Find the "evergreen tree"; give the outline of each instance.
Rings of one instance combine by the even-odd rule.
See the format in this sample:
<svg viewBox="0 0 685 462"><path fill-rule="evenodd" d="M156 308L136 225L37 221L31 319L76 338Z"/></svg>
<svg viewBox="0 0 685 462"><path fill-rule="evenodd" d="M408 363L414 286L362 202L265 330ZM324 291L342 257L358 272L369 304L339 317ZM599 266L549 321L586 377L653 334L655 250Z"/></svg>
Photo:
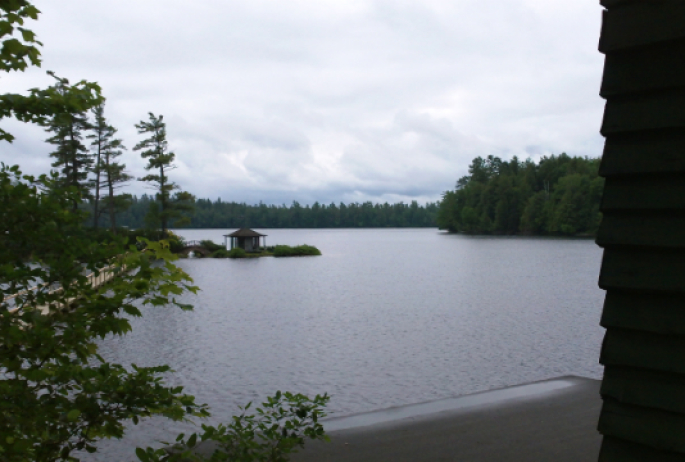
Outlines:
<svg viewBox="0 0 685 462"><path fill-rule="evenodd" d="M163 236L173 220L177 226L188 221L184 214L192 211L194 198L190 193L179 190L179 186L168 178L168 172L176 167L173 163L175 159L175 154L169 151L166 136L166 125L163 121L163 115L156 116L150 112L148 121L143 121L135 125L139 134L149 134L150 136L139 143L134 147L134 151L142 150L141 156L149 161L145 168L156 172L139 179L141 181L151 183L156 191L156 201L150 209L146 219L148 224L161 227Z"/></svg>
<svg viewBox="0 0 685 462"><path fill-rule="evenodd" d="M469 176L462 177L457 183L455 190L445 192L437 216L438 226L443 229L476 234L513 234L521 232L528 234L592 235L596 232L601 216L599 209L603 179L598 176L599 159L573 157L563 154L542 157L537 165L531 159L521 162L515 156L509 163L497 157L475 158L469 168Z"/></svg>
<svg viewBox="0 0 685 462"><path fill-rule="evenodd" d="M92 133L86 137L93 140L91 144L93 163L92 171L95 175L91 182L93 190L93 227L98 229L101 212L100 209L100 192L103 186L101 179L103 172L103 159L105 151L110 147L112 137L116 131L112 126L108 125L104 115L104 103L92 109L94 121L91 127Z"/></svg>
<svg viewBox="0 0 685 462"><path fill-rule="evenodd" d="M112 233L116 231L116 213L125 210L130 204L131 194L115 195L116 190L133 178L125 172L125 164L120 164L116 160L126 149L121 139L114 138L118 130L107 123L104 113L104 103L93 109L94 118L93 133L87 137L93 139L92 146L95 158L95 165L93 169L95 176L93 183L94 188L93 211L93 227L98 228L99 218L104 209L108 211ZM100 190L105 188L104 208L100 207Z"/></svg>
<svg viewBox="0 0 685 462"><path fill-rule="evenodd" d="M45 141L56 146L56 150L49 155L56 159L51 166L60 168L61 176L58 184L62 187L74 187L82 199L89 197L88 170L92 164L92 158L83 142L83 131L90 129L86 111L67 111L54 114L45 124L47 132L54 134ZM52 72L47 72L58 81L53 87L58 95L65 99L69 98L68 92L72 91L67 79L58 77ZM77 203L75 200L72 206L73 211L77 209Z"/></svg>

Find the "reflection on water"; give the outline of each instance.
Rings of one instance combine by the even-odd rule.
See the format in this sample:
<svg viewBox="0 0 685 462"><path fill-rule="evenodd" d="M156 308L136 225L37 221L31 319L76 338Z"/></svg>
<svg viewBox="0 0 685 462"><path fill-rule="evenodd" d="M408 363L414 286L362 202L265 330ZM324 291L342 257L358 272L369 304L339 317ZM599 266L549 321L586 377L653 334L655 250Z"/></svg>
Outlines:
<svg viewBox="0 0 685 462"><path fill-rule="evenodd" d="M111 361L144 365L170 364L175 371L168 379L211 406L213 422L226 421L242 405L281 390L313 394L327 392L332 396L328 410L338 416L445 398L563 375L602 376L598 361L602 330L598 325L604 293L596 287L602 251L592 241L532 238L488 238L448 235L432 229L379 229L371 230L260 230L269 236L269 244L308 244L318 246L324 256L282 259L268 258L242 260L190 259L179 262L203 291L184 300L195 305L194 313L168 308L144 308L144 318L133 320L133 332L125 337L108 339L102 343L102 354ZM148 445L153 438L171 438L170 433L188 428L162 419L140 425L124 442L105 442L106 452L92 460L132 460L132 445ZM183 230L177 232L188 239L212 239L219 243L227 230Z"/></svg>

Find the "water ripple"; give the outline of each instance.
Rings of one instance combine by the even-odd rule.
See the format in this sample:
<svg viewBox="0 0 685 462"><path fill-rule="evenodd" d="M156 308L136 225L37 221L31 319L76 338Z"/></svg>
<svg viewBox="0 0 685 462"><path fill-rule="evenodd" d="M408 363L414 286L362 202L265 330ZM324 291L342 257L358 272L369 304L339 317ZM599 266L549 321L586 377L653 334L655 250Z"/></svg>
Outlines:
<svg viewBox="0 0 685 462"><path fill-rule="evenodd" d="M598 359L603 332L599 325L603 294L596 286L602 252L592 241L530 238L478 238L444 234L428 229L394 230L266 230L270 243L317 245L323 252L323 257L241 260L182 260L180 264L203 290L197 295L187 295L183 300L196 306L192 314L169 308L144 307L144 318L133 320L133 332L123 338L109 338L102 342L102 354L110 361L143 365L169 364L175 371L166 378L212 406L212 422L225 421L248 401L260 400L279 389L312 394L327 392L332 396L328 411L337 416L450 397L564 375L602 377ZM104 452L91 460L132 460L131 445L144 445L188 428L183 424L154 419L127 435L124 441L104 442ZM220 243L221 230L180 231L188 239L213 239Z"/></svg>

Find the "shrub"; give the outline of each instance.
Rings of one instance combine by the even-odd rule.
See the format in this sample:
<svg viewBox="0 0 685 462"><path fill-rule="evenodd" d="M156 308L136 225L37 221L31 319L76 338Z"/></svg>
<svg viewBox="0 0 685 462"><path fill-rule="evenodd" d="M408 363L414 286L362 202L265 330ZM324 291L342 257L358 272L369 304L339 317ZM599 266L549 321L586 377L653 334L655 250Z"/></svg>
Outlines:
<svg viewBox="0 0 685 462"><path fill-rule="evenodd" d="M194 460L192 451L199 441L215 441L215 451L209 460L213 461L258 462L284 462L291 460L289 456L304 447L306 439L330 441L318 419L326 416L324 408L329 400L328 394L317 395L313 400L304 395L278 391L251 414L247 413L252 403L240 408L242 412L228 425L221 424L217 427L202 425L202 434L194 433L187 438L182 433L169 453L168 449L136 448L136 454L141 462L160 462L170 460Z"/></svg>
<svg viewBox="0 0 685 462"><path fill-rule="evenodd" d="M179 253L184 249L185 245L182 237L177 235L170 231L164 234L160 230L154 229L146 229L144 228L131 230L123 228L118 229L119 235L124 236L127 240L127 245L136 245L140 251L143 247L139 238L143 238L152 241L164 240L168 242L170 251L173 253Z"/></svg>
<svg viewBox="0 0 685 462"><path fill-rule="evenodd" d="M225 246L217 244L210 240L200 240L200 245L206 249L211 252L215 252L221 250L225 250Z"/></svg>
<svg viewBox="0 0 685 462"><path fill-rule="evenodd" d="M292 247L285 245L279 245L275 246L273 252L275 257L302 256L308 256L321 255L321 253L316 247L307 245L306 244Z"/></svg>
<svg viewBox="0 0 685 462"><path fill-rule="evenodd" d="M294 254L296 255L307 256L312 256L321 255L321 253L319 249L313 246L310 246L305 244L298 246L294 247Z"/></svg>
<svg viewBox="0 0 685 462"><path fill-rule="evenodd" d="M236 247L228 252L228 258L245 258L246 256L246 251L240 247Z"/></svg>
<svg viewBox="0 0 685 462"><path fill-rule="evenodd" d="M279 257L293 256L292 255L292 249L290 246L284 245L276 245L273 250L274 256Z"/></svg>
<svg viewBox="0 0 685 462"><path fill-rule="evenodd" d="M230 252L223 248L222 248L213 252L210 256L213 258L229 258L230 256Z"/></svg>

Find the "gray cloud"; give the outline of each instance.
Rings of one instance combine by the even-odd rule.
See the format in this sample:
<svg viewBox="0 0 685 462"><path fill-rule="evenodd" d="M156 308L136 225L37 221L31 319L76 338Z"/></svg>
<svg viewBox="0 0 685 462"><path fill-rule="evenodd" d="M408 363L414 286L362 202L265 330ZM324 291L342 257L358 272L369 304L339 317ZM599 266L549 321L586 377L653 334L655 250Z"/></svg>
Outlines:
<svg viewBox="0 0 685 462"><path fill-rule="evenodd" d="M176 0L121 1L108 4L83 0L48 1L38 6L44 13L32 27L43 42L44 67L75 81L83 78L100 83L108 100L106 114L130 149L141 138L132 126L152 112L165 115L171 148L177 153L178 167L173 173L177 182L198 196L252 202L283 203L363 200L384 201L435 200L464 173L473 156L533 157L565 151L569 154L599 156L603 142L599 134L603 104L598 95L603 59L597 51L601 10L596 4L555 0L434 0L264 1L205 0L189 3ZM19 163L33 174L50 169L42 130L3 120L17 136L17 142L0 150L0 162ZM19 91L52 84L42 69L2 77L3 91ZM134 175L142 176L144 163L135 152L128 152L125 161ZM144 192L142 185L133 183L132 192Z"/></svg>

